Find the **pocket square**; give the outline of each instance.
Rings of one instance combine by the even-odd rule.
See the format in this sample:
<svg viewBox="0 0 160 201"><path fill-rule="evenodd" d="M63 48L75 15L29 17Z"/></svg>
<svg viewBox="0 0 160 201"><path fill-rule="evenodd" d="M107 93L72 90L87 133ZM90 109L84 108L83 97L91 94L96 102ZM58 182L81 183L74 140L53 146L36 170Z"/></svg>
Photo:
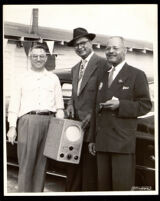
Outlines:
<svg viewBox="0 0 160 201"><path fill-rule="evenodd" d="M99 85L99 89L100 91L103 86L103 84L102 81Z"/></svg>
<svg viewBox="0 0 160 201"><path fill-rule="evenodd" d="M129 86L123 86L122 90L129 89Z"/></svg>

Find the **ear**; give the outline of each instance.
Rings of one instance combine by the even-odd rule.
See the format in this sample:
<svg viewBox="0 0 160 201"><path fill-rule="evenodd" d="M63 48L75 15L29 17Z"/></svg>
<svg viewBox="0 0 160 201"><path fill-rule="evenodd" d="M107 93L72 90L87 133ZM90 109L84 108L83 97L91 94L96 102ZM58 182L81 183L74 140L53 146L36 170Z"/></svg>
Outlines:
<svg viewBox="0 0 160 201"><path fill-rule="evenodd" d="M47 53L46 55L45 62L47 62L48 57Z"/></svg>
<svg viewBox="0 0 160 201"><path fill-rule="evenodd" d="M124 50L125 56L127 53L127 48L125 46Z"/></svg>

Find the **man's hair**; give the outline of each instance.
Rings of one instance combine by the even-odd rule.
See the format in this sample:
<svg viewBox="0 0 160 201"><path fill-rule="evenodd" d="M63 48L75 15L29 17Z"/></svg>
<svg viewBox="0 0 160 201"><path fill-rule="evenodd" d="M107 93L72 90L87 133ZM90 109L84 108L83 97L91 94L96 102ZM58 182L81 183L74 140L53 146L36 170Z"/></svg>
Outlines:
<svg viewBox="0 0 160 201"><path fill-rule="evenodd" d="M125 39L121 36L111 36L111 38L110 36L108 40L114 38L119 38L121 41L124 47L125 47Z"/></svg>
<svg viewBox="0 0 160 201"><path fill-rule="evenodd" d="M30 50L30 54L31 53L33 49L43 49L46 53L46 55L49 51L47 46L43 44L38 44L34 45Z"/></svg>

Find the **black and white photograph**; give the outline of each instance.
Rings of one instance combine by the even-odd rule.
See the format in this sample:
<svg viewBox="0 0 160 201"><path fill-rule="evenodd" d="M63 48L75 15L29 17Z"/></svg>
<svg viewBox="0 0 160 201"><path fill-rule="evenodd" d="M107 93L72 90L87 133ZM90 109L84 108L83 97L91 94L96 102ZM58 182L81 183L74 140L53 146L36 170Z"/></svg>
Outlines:
<svg viewBox="0 0 160 201"><path fill-rule="evenodd" d="M3 137L3 181L4 196L32 196L91 195L158 195L159 184L158 177L158 71L158 4L152 4L25 4L8 4L3 6L3 118L4 122Z"/></svg>

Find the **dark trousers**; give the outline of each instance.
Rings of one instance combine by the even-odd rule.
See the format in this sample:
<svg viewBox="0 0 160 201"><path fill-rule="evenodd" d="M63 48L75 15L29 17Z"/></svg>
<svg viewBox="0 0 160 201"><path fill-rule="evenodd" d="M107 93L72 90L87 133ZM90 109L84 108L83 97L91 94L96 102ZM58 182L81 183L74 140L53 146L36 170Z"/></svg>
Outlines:
<svg viewBox="0 0 160 201"><path fill-rule="evenodd" d="M134 186L135 174L135 155L133 154L125 154L111 153L101 152L97 152L97 158L98 178L98 190L101 191L127 191L131 190L131 187Z"/></svg>
<svg viewBox="0 0 160 201"><path fill-rule="evenodd" d="M78 164L68 164L67 169L67 176L66 187L66 191L70 192L77 191L93 191L97 190L97 172L96 161L96 157L91 155L88 150L88 143L84 142L83 145L82 150L80 163Z"/></svg>
<svg viewBox="0 0 160 201"><path fill-rule="evenodd" d="M42 192L44 187L45 175L46 166L47 162L47 158L43 155L43 153L46 137L48 130L50 120L50 116L36 115L31 115L27 114L20 118L18 124L18 160L19 164L18 185L18 191L21 192Z"/></svg>

